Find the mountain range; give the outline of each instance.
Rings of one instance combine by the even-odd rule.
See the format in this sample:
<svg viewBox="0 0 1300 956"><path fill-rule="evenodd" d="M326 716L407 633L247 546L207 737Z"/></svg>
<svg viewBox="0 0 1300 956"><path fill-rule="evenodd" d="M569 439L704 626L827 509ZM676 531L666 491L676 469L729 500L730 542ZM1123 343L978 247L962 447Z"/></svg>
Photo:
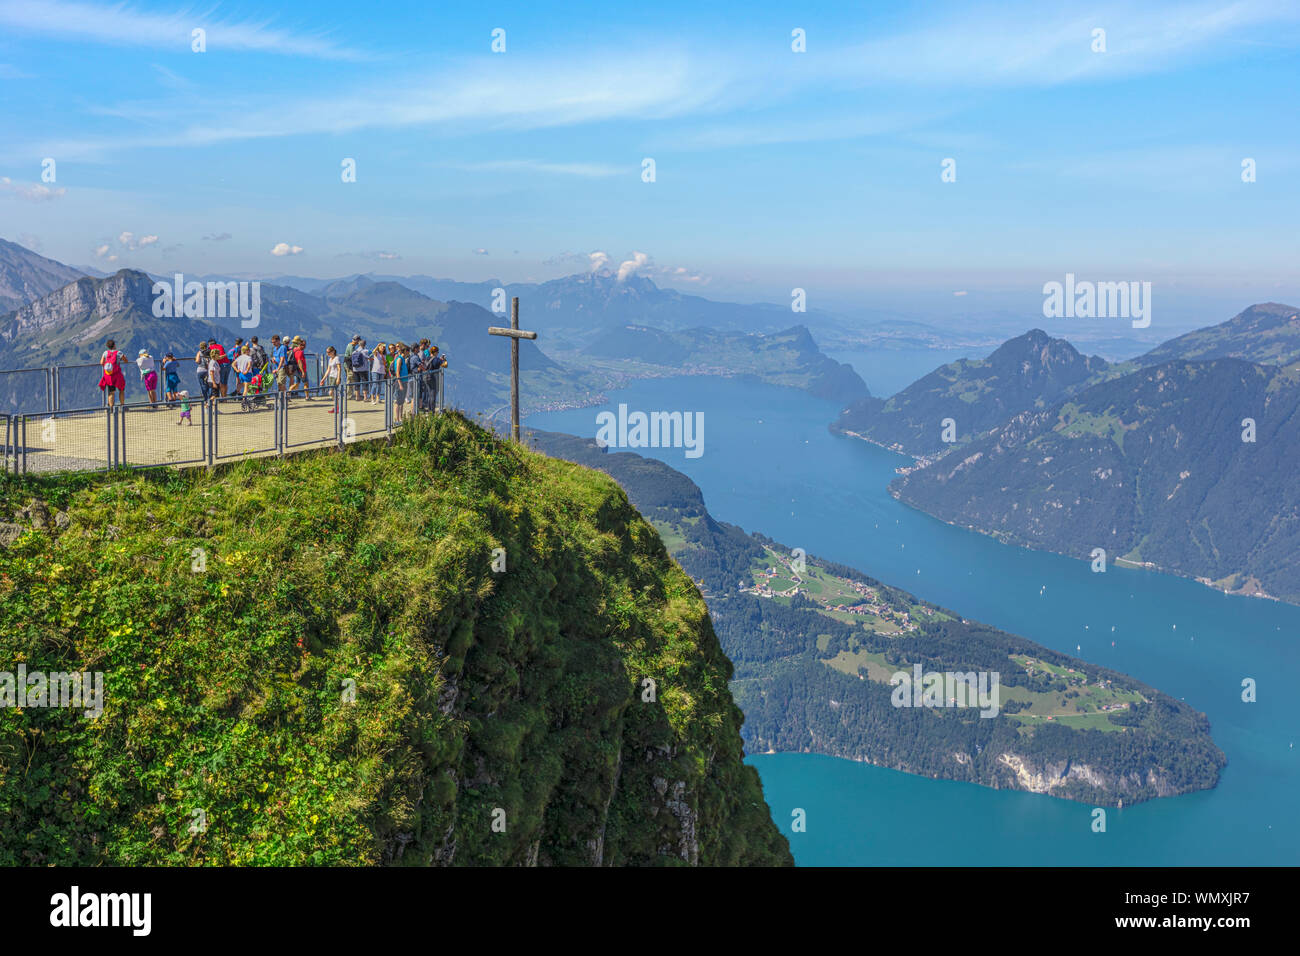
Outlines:
<svg viewBox="0 0 1300 956"><path fill-rule="evenodd" d="M1250 307L1225 323L1172 339L1133 361L1112 366L1077 355L1065 344L1034 331L1008 343L982 363L955 363L934 372L886 403L859 402L831 427L921 455L890 487L896 497L939 518L1022 544L1090 560L1100 547L1109 559L1187 575L1227 590L1300 602L1300 568L1293 559L1300 537L1300 365L1300 328L1294 307L1269 303ZM971 427L946 449L936 448L937 415L954 415L964 401ZM1031 355L1015 375L994 374L993 367Z"/></svg>
<svg viewBox="0 0 1300 956"><path fill-rule="evenodd" d="M950 442L964 442L1023 411L1052 403L1110 374L1111 365L1098 356L1084 356L1068 342L1035 329L1004 343L985 359L961 359L938 368L888 399L864 398L848 406L830 428L834 431L859 437L918 457L944 451Z"/></svg>
<svg viewBox="0 0 1300 956"><path fill-rule="evenodd" d="M328 343L341 349L355 333L370 342L432 338L455 369L446 379L446 400L467 411L497 415L509 404L509 359L505 343L486 334L490 326L503 324L504 316L472 301L431 298L407 280L357 275L331 281L297 280L298 286L259 280L261 311L255 328L243 328L238 320L154 317L152 283L174 279L126 269L105 277L88 276L9 242L2 248L4 287L16 308L0 317L0 370L97 363L105 339L113 338L132 359L141 347L160 357L169 349L181 360L190 361L200 341L215 337L227 344L236 336L304 335L309 351L322 352ZM658 289L649 278L592 273L534 286L506 288L526 295L523 326L540 332L545 351L533 340L520 342L521 387L524 412L598 402L604 390L633 378L683 374L751 375L770 383L801 388L843 403L870 394L856 371L823 355L806 326L788 326L789 313L775 306L736 306ZM43 411L45 378L33 375L0 383L0 411ZM70 408L99 403L92 369L61 379L61 407ZM430 280L423 286L430 291L469 291L492 306L506 304L486 286ZM702 328L689 324L702 315L739 327L756 314L765 317L743 330ZM669 339L680 354L641 354L656 335ZM631 325L629 319L649 314L666 324L665 330ZM231 277L186 275L186 281L231 281Z"/></svg>

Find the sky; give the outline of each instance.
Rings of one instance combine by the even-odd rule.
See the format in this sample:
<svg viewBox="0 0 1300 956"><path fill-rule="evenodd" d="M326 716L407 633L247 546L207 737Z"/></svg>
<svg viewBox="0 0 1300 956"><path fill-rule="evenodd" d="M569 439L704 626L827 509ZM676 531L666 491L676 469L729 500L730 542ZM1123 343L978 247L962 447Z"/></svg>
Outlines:
<svg viewBox="0 0 1300 956"><path fill-rule="evenodd" d="M714 4L293 2L204 4L0 1L0 235L70 264L169 272L332 277L362 272L527 282L581 271L602 260L674 288L722 299L779 300L804 287L811 308L930 301L935 309L978 308L1071 274L1100 281L1146 281L1189 302L1300 301L1300 126L1300 3L1259 0L1125 4ZM344 182L344 161L355 161L355 182Z"/></svg>

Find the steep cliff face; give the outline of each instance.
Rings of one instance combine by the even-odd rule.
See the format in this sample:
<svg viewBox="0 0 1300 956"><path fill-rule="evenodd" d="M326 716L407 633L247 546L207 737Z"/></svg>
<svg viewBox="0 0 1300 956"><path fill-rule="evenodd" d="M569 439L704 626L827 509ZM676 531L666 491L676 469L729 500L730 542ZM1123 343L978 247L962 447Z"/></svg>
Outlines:
<svg viewBox="0 0 1300 956"><path fill-rule="evenodd" d="M97 362L109 337L132 358L141 347L159 358L171 349L179 359L191 359L200 341L215 337L228 344L241 320L237 317L216 322L187 317L153 316L153 280L141 272L125 269L105 278L84 277L0 318L0 366L7 369ZM62 407L75 407L65 400Z"/></svg>
<svg viewBox="0 0 1300 956"><path fill-rule="evenodd" d="M613 481L589 470L511 447L451 414L404 427L393 446L239 464L214 474L165 474L6 485L0 511L49 517L0 552L0 669L104 674L103 715L93 719L70 707L0 709L0 860L9 863L159 863L483 865L789 864L788 846L771 820L756 773L742 763L741 716L726 688L731 669L715 638L702 597Z"/></svg>
<svg viewBox="0 0 1300 956"><path fill-rule="evenodd" d="M153 282L145 274L122 269L119 273L104 279L85 277L60 288L16 311L0 332L0 340L7 342L19 336L42 333L66 324L70 317L94 315L106 319L117 314L133 310L149 313L151 309L150 289Z"/></svg>
<svg viewBox="0 0 1300 956"><path fill-rule="evenodd" d="M1131 803L1146 791L1160 797L1176 795L1181 791L1164 768L1149 767L1144 773L1111 774L1088 764L1067 761L1035 761L1010 752L998 754L999 773L994 777L995 784L1036 793L1085 800L1101 795L1110 802L1128 797Z"/></svg>

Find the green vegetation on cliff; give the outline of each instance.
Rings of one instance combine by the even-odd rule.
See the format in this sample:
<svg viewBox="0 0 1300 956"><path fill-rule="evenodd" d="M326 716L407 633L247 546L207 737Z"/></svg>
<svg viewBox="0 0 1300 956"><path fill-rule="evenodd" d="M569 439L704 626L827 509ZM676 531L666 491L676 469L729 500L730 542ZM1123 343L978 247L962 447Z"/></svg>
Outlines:
<svg viewBox="0 0 1300 956"><path fill-rule="evenodd" d="M0 484L0 511L23 524L6 526L0 558L0 671L104 673L103 715L93 719L70 707L0 708L0 862L7 864L789 864L788 846L770 819L756 772L742 763L741 716L727 689L731 674L700 594L618 486L605 475L508 445L453 414L406 424L393 444L238 463L210 475L197 471L15 481Z"/></svg>

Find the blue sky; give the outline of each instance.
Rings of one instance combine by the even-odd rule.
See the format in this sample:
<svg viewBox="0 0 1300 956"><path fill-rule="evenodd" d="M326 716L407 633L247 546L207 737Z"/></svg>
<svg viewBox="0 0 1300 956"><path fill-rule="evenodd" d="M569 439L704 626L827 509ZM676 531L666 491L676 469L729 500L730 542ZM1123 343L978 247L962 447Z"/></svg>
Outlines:
<svg viewBox="0 0 1300 956"><path fill-rule="evenodd" d="M1249 301L1298 299L1300 5L1259 0L1128 4L735 4L580 4L223 3L205 6L0 1L0 234L69 263L154 270L328 276L370 271L518 281L581 271L597 251L667 285L720 298L778 299L798 285L827 305L896 292L1035 290L1066 273L1225 293ZM191 52L193 28L207 30L207 52ZM343 159L357 160L357 183L341 182ZM1241 182L1242 159L1256 160L1257 182ZM56 160L56 182L41 183L43 158ZM956 183L941 182L943 159L956 160ZM642 182L643 158L656 160L656 182ZM493 29L505 29L506 52L491 52ZM806 53L791 51L793 29L806 31ZM1106 52L1093 52L1095 28L1105 29Z"/></svg>

